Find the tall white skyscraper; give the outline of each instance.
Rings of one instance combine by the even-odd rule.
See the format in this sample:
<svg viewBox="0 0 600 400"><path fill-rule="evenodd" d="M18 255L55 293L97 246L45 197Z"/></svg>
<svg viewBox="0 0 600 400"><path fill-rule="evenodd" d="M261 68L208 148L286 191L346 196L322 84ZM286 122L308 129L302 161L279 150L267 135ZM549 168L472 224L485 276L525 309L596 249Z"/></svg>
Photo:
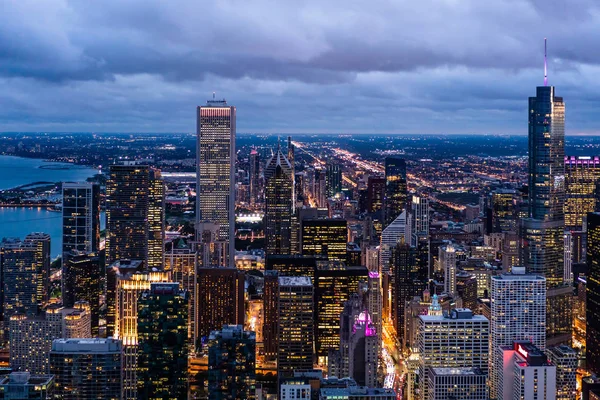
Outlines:
<svg viewBox="0 0 600 400"><path fill-rule="evenodd" d="M482 315L474 315L470 309L455 309L448 315L419 315L418 341L419 355L419 376L423 377L420 381L420 400L429 400L429 383L427 378L430 374L430 369L439 367L450 368L478 368L485 372L488 366L489 341L490 333L489 320Z"/></svg>
<svg viewBox="0 0 600 400"><path fill-rule="evenodd" d="M429 203L427 198L416 196L412 196L411 211L408 225L409 226L406 232L407 239L410 239L410 245L416 247L419 240L419 238L424 238L428 237L429 231Z"/></svg>
<svg viewBox="0 0 600 400"><path fill-rule="evenodd" d="M402 211L393 222L392 222L382 231L380 245L381 243L380 252L380 273L388 273L390 269L390 260L392 249L396 247L400 243L404 243L406 230L406 211Z"/></svg>
<svg viewBox="0 0 600 400"><path fill-rule="evenodd" d="M527 340L543 351L546 345L546 279L540 275L525 274L525 267L512 267L512 273L493 276L491 280L491 331L490 362L491 398L498 398L500 389L500 383L501 367L503 362L501 346L511 346L516 340Z"/></svg>
<svg viewBox="0 0 600 400"><path fill-rule="evenodd" d="M236 132L236 107L228 106L225 100L209 100L206 105L197 107L197 179L196 222L198 227L202 222L219 223L218 240L227 243L227 253L226 266L234 266L235 249L234 245L235 189L235 172L236 150L235 144Z"/></svg>
<svg viewBox="0 0 600 400"><path fill-rule="evenodd" d="M444 270L445 280L445 291L448 295L452 296L456 296L457 280L456 251L455 247L451 244L440 247L439 252L439 257L440 267L443 272Z"/></svg>

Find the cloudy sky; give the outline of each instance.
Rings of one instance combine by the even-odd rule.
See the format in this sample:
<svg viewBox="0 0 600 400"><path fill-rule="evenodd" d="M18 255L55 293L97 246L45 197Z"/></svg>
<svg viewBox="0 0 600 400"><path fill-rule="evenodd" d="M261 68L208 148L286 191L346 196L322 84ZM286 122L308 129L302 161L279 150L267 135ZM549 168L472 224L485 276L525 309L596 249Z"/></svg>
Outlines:
<svg viewBox="0 0 600 400"><path fill-rule="evenodd" d="M565 99L567 110L567 134L600 134L600 29L600 4L594 0L251 0L43 0L5 0L0 13L0 131L185 132L195 130L195 108L216 93L238 108L238 132L427 133L497 133L526 134L528 96L535 94L535 86L543 84L543 37L548 37L549 81Z"/></svg>

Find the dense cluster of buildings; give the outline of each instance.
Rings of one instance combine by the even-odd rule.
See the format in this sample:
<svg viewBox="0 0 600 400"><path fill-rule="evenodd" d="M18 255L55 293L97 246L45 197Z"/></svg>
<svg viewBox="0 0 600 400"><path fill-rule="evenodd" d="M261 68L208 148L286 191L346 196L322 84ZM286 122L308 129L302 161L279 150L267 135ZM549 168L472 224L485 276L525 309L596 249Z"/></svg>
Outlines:
<svg viewBox="0 0 600 400"><path fill-rule="evenodd" d="M0 243L2 340L8 348L8 364L0 382L0 398L17 399L342 399L488 400L522 399L568 400L596 396L600 366L600 158L564 156L564 102L552 86L543 85L529 101L529 158L527 182L511 179L478 191L480 203L465 206L461 222L448 220L433 195L410 185L410 163L398 154L386 157L383 165L359 160L339 148L324 161L288 138L286 150L279 144L267 154L252 147L245 158L236 151L236 108L215 99L197 109L197 160L194 234L165 235L166 186L158 168L129 160L110 167L105 191L95 183L63 183L63 244L60 273L51 270L50 235L35 232L22 239L5 239ZM264 245L258 255L236 252L236 206L261 214ZM106 233L99 230L102 203L106 211ZM51 289L58 278L61 282L58 294Z"/></svg>

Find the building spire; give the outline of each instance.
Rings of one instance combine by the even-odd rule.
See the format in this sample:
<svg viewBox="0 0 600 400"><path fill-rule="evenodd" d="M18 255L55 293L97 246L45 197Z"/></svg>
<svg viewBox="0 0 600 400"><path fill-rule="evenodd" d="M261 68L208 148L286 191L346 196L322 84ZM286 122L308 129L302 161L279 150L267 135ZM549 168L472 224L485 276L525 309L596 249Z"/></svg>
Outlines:
<svg viewBox="0 0 600 400"><path fill-rule="evenodd" d="M547 86L548 81L547 72L547 40L548 39L544 38L544 86Z"/></svg>

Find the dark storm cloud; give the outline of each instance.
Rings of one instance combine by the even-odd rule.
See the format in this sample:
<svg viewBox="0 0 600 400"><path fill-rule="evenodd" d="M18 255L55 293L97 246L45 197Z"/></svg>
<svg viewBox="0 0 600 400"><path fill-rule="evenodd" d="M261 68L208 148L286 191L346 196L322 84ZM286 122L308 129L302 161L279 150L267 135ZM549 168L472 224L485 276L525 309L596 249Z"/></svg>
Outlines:
<svg viewBox="0 0 600 400"><path fill-rule="evenodd" d="M478 0L411 0L277 2L269 0L173 1L109 0L98 2L79 0L12 0L3 5L0 24L0 131L17 129L167 131L193 129L193 107L216 90L238 106L239 130L276 131L417 132L523 132L523 106L541 80L543 36L549 36L550 80L567 99L567 107L574 107L577 119L568 126L592 131L597 118L593 110L600 100L595 77L598 71L600 36L600 6L591 0L508 0L491 2Z"/></svg>

